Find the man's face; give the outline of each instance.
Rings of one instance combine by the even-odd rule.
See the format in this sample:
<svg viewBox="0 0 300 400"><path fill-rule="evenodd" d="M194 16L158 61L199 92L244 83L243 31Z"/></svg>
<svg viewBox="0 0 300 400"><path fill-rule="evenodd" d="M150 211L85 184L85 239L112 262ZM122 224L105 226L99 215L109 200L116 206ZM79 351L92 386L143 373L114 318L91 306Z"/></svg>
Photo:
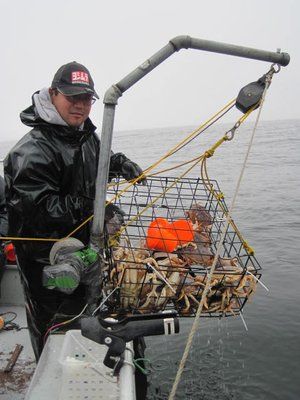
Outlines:
<svg viewBox="0 0 300 400"><path fill-rule="evenodd" d="M62 118L68 125L76 128L82 125L82 124L88 117L91 109L92 101L92 95L87 94L83 94L74 96L66 96L54 89L50 89L50 93L53 104Z"/></svg>

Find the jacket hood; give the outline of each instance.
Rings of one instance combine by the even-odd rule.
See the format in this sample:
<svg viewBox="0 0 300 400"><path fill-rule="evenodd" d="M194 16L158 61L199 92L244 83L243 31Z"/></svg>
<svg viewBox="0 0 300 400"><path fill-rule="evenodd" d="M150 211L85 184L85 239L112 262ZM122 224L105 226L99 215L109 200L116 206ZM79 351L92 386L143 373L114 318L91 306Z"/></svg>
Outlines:
<svg viewBox="0 0 300 400"><path fill-rule="evenodd" d="M35 106L37 114L41 117L40 118L49 123L57 125L68 126L68 125L62 118L55 107L52 103L48 88L44 88L41 90L33 94L33 102Z"/></svg>
<svg viewBox="0 0 300 400"><path fill-rule="evenodd" d="M89 118L82 125L79 129L70 126L65 122L57 111L54 105L52 104L48 88L44 88L39 91L35 92L32 97L32 105L30 106L20 113L20 118L23 124L32 127L57 125L61 127L66 127L62 130L66 133L70 132L70 133L74 134L74 131L79 132L86 131L90 131L94 132L96 129Z"/></svg>

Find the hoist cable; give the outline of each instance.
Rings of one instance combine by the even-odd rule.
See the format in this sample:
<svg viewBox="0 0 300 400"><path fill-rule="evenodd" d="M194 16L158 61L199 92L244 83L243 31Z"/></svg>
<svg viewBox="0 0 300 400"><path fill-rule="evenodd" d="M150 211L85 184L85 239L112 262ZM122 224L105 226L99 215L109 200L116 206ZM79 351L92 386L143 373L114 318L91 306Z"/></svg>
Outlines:
<svg viewBox="0 0 300 400"><path fill-rule="evenodd" d="M186 345L171 391L168 400L174 400L177 389L189 354L194 336L198 327L204 303L206 300L210 287L211 279L218 261L228 227L232 212L234 207L246 166L247 161L253 144L254 138L257 128L265 98L266 93L268 89L275 70L271 68L267 75L266 85L261 99L258 113L245 156L244 160L230 207L226 219L213 262L210 270L207 276L207 280L195 317Z"/></svg>

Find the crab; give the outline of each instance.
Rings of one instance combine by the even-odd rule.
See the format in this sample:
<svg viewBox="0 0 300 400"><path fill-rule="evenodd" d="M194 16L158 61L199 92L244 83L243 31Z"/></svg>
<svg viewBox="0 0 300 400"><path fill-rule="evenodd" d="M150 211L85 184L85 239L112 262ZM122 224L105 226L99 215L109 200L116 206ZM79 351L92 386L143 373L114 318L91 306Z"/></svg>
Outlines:
<svg viewBox="0 0 300 400"><path fill-rule="evenodd" d="M225 266L221 271L217 270L212 275L208 292L203 304L203 313L210 313L219 312L223 314L229 312L235 315L235 309L240 309L239 298L248 298L255 290L257 282L254 276L244 271L242 267L237 264ZM182 286L178 301L184 300L185 307L179 310L181 314L189 314L194 311L195 306L199 306L204 287L207 281L207 274L193 277L189 274L188 277ZM248 270L252 268L249 266Z"/></svg>
<svg viewBox="0 0 300 400"><path fill-rule="evenodd" d="M132 248L129 239L124 239L126 243L123 247L119 243L117 248L113 249L114 266L110 274L110 280L114 282L114 286L120 287L120 304L122 309L128 311L138 311L142 313L155 312L165 309L167 305L172 305L183 315L192 315L200 303L209 272L213 264L215 255L212 249L211 231L213 220L209 212L204 207L197 203L192 206L190 210L185 213L193 228L193 241L181 244L171 253L157 251L153 252L146 248L146 243L141 241L138 248ZM240 299L247 298L254 292L256 285L256 279L252 274L248 274L240 259L235 257L231 258L218 257L207 295L203 302L203 313L235 313L235 310L240 308ZM198 266L192 268L193 264Z"/></svg>
<svg viewBox="0 0 300 400"><path fill-rule="evenodd" d="M186 215L188 219L192 222L194 231L203 232L203 231L208 232L210 232L213 222L212 218L209 212L203 206L198 203L197 203L191 207L191 209L186 212Z"/></svg>
<svg viewBox="0 0 300 400"><path fill-rule="evenodd" d="M234 273L228 273L221 274L217 273L213 275L214 279L212 283L211 287L219 287L214 293L215 301L211 301L208 307L204 307L206 308L205 312L221 312L223 315L229 312L236 316L234 309L240 309L239 298L249 298L251 294L255 291L256 285L257 283L255 277L247 273L247 270L242 276L239 269ZM208 297L212 296L212 290Z"/></svg>
<svg viewBox="0 0 300 400"><path fill-rule="evenodd" d="M190 242L182 246L175 251L181 259L190 265L197 264L207 267L211 267L213 263L215 255L213 253L210 247L205 244L199 240L197 235L195 235L195 242ZM234 267L237 265L237 258L225 258L219 257L217 263L216 268L225 267L229 266Z"/></svg>
<svg viewBox="0 0 300 400"><path fill-rule="evenodd" d="M182 314L186 314L190 312L192 306L194 305L199 306L200 303L196 296L201 297L202 292L204 287L205 287L204 278L203 276L199 276L193 277L189 274L186 278L181 290L179 297L178 295L177 303L184 299L184 303L185 307L180 309L180 313Z"/></svg>
<svg viewBox="0 0 300 400"><path fill-rule="evenodd" d="M186 214L192 225L194 233L194 241L190 242L178 247L176 251L180 258L181 258L189 264L200 264L209 267L213 264L214 254L211 248L211 231L213 223L213 220L209 212L203 206L196 202ZM217 267L235 266L237 262L237 258L225 258L219 257L217 263Z"/></svg>
<svg viewBox="0 0 300 400"><path fill-rule="evenodd" d="M117 286L120 287L120 298L122 307L126 309L129 307L134 305L137 301L143 284L146 284L151 278L148 273L145 264L150 257L150 253L145 249L131 249L124 247L119 247L113 251L115 265L110 274L110 281L117 279Z"/></svg>
<svg viewBox="0 0 300 400"><path fill-rule="evenodd" d="M177 292L182 284L183 276L187 271L185 262L181 261L176 254L159 252L154 254L152 260L152 264L148 264L153 270L153 286L150 292L146 296L146 301L141 305L140 310L151 309L164 309L167 304L173 299L177 297Z"/></svg>
<svg viewBox="0 0 300 400"><path fill-rule="evenodd" d="M115 265L110 274L110 281L117 280L117 286L120 287L120 298L122 309L138 308L142 312L148 309L159 309L163 308L175 292L176 294L177 286L180 282L178 268L183 268L185 264L174 254L158 253L157 260L151 256L149 250L142 248L134 248L118 247L114 252Z"/></svg>

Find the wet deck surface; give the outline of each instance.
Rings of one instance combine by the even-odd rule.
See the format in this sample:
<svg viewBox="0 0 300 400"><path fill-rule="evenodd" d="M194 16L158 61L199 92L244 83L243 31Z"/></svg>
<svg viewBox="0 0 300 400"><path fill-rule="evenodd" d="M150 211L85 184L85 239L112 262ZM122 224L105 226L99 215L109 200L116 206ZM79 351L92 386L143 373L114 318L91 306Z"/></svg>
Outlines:
<svg viewBox="0 0 300 400"><path fill-rule="evenodd" d="M63 373L62 366L58 361L64 340L64 335L58 334L50 335L38 365L36 365L27 327L23 293L16 267L10 266L6 270L1 282L0 291L0 314L15 312L16 317L13 321L20 329L0 330L0 400L29 400L76 399L111 399L115 400L119 397L117 379L110 376L111 370L103 366L102 362L98 365L100 359L103 360L107 350L106 346L101 346L97 348L98 356L97 367L94 371L87 367L71 368L72 375L70 380L68 374ZM13 367L9 373L4 371L17 345L23 346L21 351Z"/></svg>
<svg viewBox="0 0 300 400"><path fill-rule="evenodd" d="M34 355L32 350L28 332L26 325L25 307L18 306L0 305L0 313L11 312L15 312L17 316L14 322L24 329L18 330L0 331L0 396L1 400L24 400L27 391L36 366ZM22 345L23 348L15 364L10 372L3 372L17 344Z"/></svg>

